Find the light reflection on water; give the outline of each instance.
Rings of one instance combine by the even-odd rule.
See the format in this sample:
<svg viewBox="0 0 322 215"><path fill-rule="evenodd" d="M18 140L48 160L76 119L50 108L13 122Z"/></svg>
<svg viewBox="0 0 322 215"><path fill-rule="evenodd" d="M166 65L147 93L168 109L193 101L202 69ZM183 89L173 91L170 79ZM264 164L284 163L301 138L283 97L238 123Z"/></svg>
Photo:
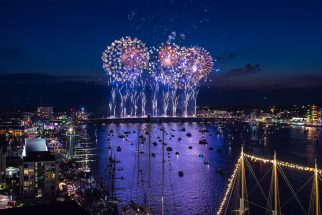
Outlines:
<svg viewBox="0 0 322 215"><path fill-rule="evenodd" d="M161 214L161 177L162 164L161 160L162 152L160 128L165 127L166 131L165 138L166 147L171 146L172 152L165 151L165 214L214 214L226 188L227 180L231 173L240 151L240 147L243 142L247 151L270 158L274 149L276 149L280 160L286 160L307 165L312 165L316 156L321 158L321 150L317 150L316 145L308 144L320 131L316 128L312 128L310 133L302 133L302 127L289 128L273 127L266 129L266 137L263 137L264 129L260 127L243 124L205 125L209 130L204 136L208 141L208 145L200 145L199 141L203 135L199 132L201 125L197 123L166 123L152 124L151 141L151 151L157 155L151 158L151 188L149 193L148 184L148 137L140 147L141 152L139 165L142 172L138 172L138 154L136 150L138 139L138 128L143 135L147 124L138 124L134 123L124 124L120 123L94 127L97 131L97 165L96 174L99 179L108 180L106 169L108 157L108 138L110 138L113 157L121 161L115 167L124 169L116 172L116 197L121 200L120 209L132 200L141 204L151 204L152 211L156 214ZM118 137L118 134L130 131L129 135L123 139ZM220 175L215 172L219 167L225 170L224 175ZM184 177L178 177L178 171L183 171ZM114 131L112 136L107 136L110 130ZM117 146L121 147L121 152L116 151ZM219 125L223 130L223 134L219 132ZM187 137L187 132L192 133L191 137ZM205 160L209 162L209 166L204 164ZM157 142L157 146L153 146L152 142ZM184 127L186 131L179 131ZM179 152L179 157L174 153ZM217 149L223 149L219 153ZM178 138L183 138L179 142ZM192 145L192 149L187 148ZM213 150L208 149L213 146ZM319 137L321 143L321 134ZM203 157L199 158L201 153Z"/></svg>

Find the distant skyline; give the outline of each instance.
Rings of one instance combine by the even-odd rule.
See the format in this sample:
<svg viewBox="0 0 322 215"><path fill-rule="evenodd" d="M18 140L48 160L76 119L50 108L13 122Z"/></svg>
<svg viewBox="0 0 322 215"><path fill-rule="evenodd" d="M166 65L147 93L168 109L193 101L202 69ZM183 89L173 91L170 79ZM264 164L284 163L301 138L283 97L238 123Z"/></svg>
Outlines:
<svg viewBox="0 0 322 215"><path fill-rule="evenodd" d="M225 92L217 103L231 103L229 91L246 98L245 91L265 95L267 91L276 91L281 90L290 92L288 100L301 103L312 101L304 97L296 97L291 92L295 89L300 89L315 96L317 104L321 99L316 91L322 87L322 0L298 1L260 1L248 0L244 1L188 0L143 0L131 1L105 0L99 1L63 0L47 1L1 0L0 5L0 77L4 80L14 74L20 81L25 77L44 75L51 77L57 76L56 81L65 83L90 81L92 85L104 85L106 76L102 68L101 54L107 45L123 36L137 37L150 46L156 46L171 39L179 45L188 46L198 45L207 49L217 61L216 66L220 71L213 71L210 77L213 81L212 87L219 92ZM32 83L28 82L28 87L37 92L37 81L43 81L36 78ZM13 99L19 93L12 91L8 99ZM6 82L10 86L15 86L16 82L12 80L11 84ZM6 101L1 101L0 106L6 106ZM57 96L65 92L57 90ZM85 91L89 84L83 86ZM21 105L26 104L21 100Z"/></svg>

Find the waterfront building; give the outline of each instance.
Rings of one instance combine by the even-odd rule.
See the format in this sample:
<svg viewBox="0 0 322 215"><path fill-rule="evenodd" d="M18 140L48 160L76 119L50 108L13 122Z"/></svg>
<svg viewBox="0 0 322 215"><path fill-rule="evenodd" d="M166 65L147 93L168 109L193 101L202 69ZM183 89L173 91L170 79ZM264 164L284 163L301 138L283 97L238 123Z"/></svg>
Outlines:
<svg viewBox="0 0 322 215"><path fill-rule="evenodd" d="M197 109L197 117L212 118L231 118L233 113L226 110L214 109L216 110L211 109L207 107L201 107Z"/></svg>
<svg viewBox="0 0 322 215"><path fill-rule="evenodd" d="M54 114L53 107L37 107L37 116L44 119L53 120L54 118Z"/></svg>
<svg viewBox="0 0 322 215"><path fill-rule="evenodd" d="M11 199L14 200L16 195L17 196L22 196L23 192L22 193L23 187L23 169L22 160L21 156L17 156L13 155L11 156L7 156L6 161L5 178L5 182L7 186L10 186L11 191L12 189L11 195Z"/></svg>
<svg viewBox="0 0 322 215"><path fill-rule="evenodd" d="M302 117L292 117L290 120L290 124L297 125L304 125L306 120L306 118Z"/></svg>
<svg viewBox="0 0 322 215"><path fill-rule="evenodd" d="M2 185L4 176L6 167L6 153L5 149L4 144L0 143L0 188Z"/></svg>
<svg viewBox="0 0 322 215"><path fill-rule="evenodd" d="M67 143L66 145L68 153L68 155L71 159L75 154L75 150L76 136L77 136L74 128L72 127L70 127L66 132L66 137L69 139L66 139L66 143Z"/></svg>
<svg viewBox="0 0 322 215"><path fill-rule="evenodd" d="M87 112L86 113L84 108L81 108L81 111L79 111L75 112L76 121L79 121L88 119L89 114Z"/></svg>
<svg viewBox="0 0 322 215"><path fill-rule="evenodd" d="M319 119L320 121L320 115L319 110L317 106L313 104L307 112L307 124L312 125L318 125L320 124Z"/></svg>
<svg viewBox="0 0 322 215"><path fill-rule="evenodd" d="M0 126L0 135L8 136L19 137L23 136L24 134L24 127L22 126Z"/></svg>
<svg viewBox="0 0 322 215"><path fill-rule="evenodd" d="M50 198L55 197L57 181L58 177L58 168L55 156L48 151L46 143L46 139L25 139L25 145L23 151L23 187L24 197L45 197Z"/></svg>

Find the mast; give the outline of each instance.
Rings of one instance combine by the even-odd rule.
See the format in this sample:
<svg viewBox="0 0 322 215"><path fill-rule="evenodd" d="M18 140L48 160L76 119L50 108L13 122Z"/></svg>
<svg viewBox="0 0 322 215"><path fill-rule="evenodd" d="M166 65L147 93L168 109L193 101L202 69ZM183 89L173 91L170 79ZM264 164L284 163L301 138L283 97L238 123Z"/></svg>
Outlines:
<svg viewBox="0 0 322 215"><path fill-rule="evenodd" d="M151 133L150 123L148 123L148 156L149 154L148 163L148 172L149 170L148 177L148 189L149 207L150 209L150 199L151 177L151 136L150 131Z"/></svg>
<svg viewBox="0 0 322 215"><path fill-rule="evenodd" d="M240 205L239 214L241 215L246 213L245 202L245 172L244 159L243 146L241 149L241 158L240 156L241 162L241 190Z"/></svg>
<svg viewBox="0 0 322 215"><path fill-rule="evenodd" d="M314 179L315 195L315 215L319 215L320 213L319 197L319 191L318 176L318 172L317 163L315 159L315 164Z"/></svg>
<svg viewBox="0 0 322 215"><path fill-rule="evenodd" d="M137 177L138 189L137 204L139 204L140 196L140 137L139 139L140 133L140 128L138 128L137 137L138 141L137 142L137 146L138 160L138 164L137 162L138 168Z"/></svg>
<svg viewBox="0 0 322 215"><path fill-rule="evenodd" d="M162 131L162 194L161 198L162 208L162 213L160 214L164 215L164 162L165 164L164 155L164 135L165 129L163 126Z"/></svg>
<svg viewBox="0 0 322 215"><path fill-rule="evenodd" d="M274 188L274 206L273 215L277 215L278 213L278 187L277 170L277 164L276 157L276 153L274 150L274 155L273 168L273 172Z"/></svg>

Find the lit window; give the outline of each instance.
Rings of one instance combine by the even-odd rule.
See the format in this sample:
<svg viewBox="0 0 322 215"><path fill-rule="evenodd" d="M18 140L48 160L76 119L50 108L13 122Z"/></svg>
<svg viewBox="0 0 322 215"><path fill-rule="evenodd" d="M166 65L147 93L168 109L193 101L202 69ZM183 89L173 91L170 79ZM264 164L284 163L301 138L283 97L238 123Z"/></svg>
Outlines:
<svg viewBox="0 0 322 215"><path fill-rule="evenodd" d="M28 169L24 169L24 175L28 175L29 173Z"/></svg>

